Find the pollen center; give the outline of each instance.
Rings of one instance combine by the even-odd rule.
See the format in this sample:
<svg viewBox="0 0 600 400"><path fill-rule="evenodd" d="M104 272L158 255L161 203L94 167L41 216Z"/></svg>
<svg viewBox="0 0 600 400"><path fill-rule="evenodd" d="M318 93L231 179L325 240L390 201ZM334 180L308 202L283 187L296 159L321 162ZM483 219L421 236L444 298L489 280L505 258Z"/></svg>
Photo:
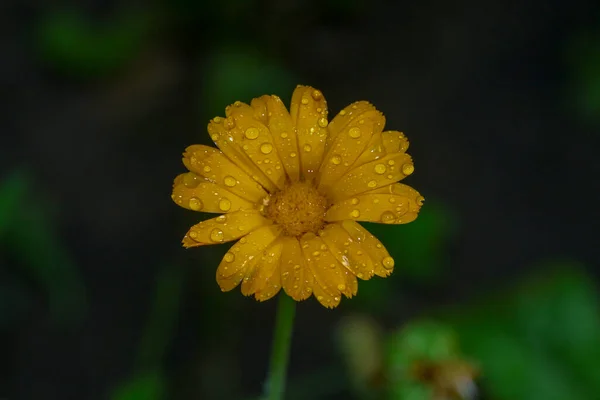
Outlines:
<svg viewBox="0 0 600 400"><path fill-rule="evenodd" d="M324 219L328 204L327 199L323 196L309 183L302 182L293 184L274 194L270 198L265 210L266 217L270 219L277 224L281 225L286 235L293 236L299 236L307 232L312 232L316 233L324 226Z"/></svg>

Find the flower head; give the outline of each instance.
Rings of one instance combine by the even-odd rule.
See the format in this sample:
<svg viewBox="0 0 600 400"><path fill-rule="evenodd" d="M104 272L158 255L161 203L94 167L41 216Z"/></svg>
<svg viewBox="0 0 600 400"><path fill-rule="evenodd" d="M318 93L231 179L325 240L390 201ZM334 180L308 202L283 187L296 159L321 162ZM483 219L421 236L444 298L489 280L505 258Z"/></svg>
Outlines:
<svg viewBox="0 0 600 400"><path fill-rule="evenodd" d="M193 226L182 240L185 248L238 240L225 255L217 270L217 281L223 291L228 291L241 284L241 292L264 302L282 289L297 302L313 295L326 307L337 307L342 296L351 297L357 293L357 279L369 280L374 275L386 277L393 271L394 261L381 243L356 221L398 224L411 222L416 218L424 198L415 190L398 182L415 171L411 158L407 153L408 139L399 131L383 131L386 118L367 101L352 103L329 122L326 100L320 91L306 86L298 86L293 94L289 113L279 97L266 95L252 100L250 105L238 102L226 107L226 116L212 118L207 129L218 148L192 144L184 153L183 162L189 171L176 177L172 197L177 204L190 210L223 214Z"/></svg>

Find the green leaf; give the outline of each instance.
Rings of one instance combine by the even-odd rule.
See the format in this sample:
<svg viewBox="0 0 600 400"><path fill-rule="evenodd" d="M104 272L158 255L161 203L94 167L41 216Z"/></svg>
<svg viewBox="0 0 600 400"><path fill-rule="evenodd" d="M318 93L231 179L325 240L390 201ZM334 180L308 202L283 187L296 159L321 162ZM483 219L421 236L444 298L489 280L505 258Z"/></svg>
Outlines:
<svg viewBox="0 0 600 400"><path fill-rule="evenodd" d="M21 211L21 205L26 193L29 189L30 182L29 178L24 172L16 170L11 172L0 184L0 238L2 238L14 223L16 217Z"/></svg>
<svg viewBox="0 0 600 400"><path fill-rule="evenodd" d="M158 400L166 398L166 386L164 378L159 371L150 371L145 373L141 373L135 376L129 381L123 384L114 390L110 397L111 400Z"/></svg>

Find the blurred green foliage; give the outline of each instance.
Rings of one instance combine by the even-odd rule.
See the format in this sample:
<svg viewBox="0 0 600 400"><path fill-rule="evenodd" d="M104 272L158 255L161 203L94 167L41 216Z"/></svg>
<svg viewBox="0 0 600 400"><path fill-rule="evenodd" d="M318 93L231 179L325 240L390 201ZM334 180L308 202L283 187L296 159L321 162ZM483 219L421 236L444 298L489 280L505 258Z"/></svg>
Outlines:
<svg viewBox="0 0 600 400"><path fill-rule="evenodd" d="M600 31L599 29L582 32L575 36L567 45L567 62L569 65L571 80L568 87L571 96L567 97L568 101L573 103L583 118L594 123L600 123L600 50Z"/></svg>
<svg viewBox="0 0 600 400"><path fill-rule="evenodd" d="M114 73L138 57L145 44L146 39L151 27L152 19L149 14L124 12L116 15L105 21L93 21L81 12L75 9L63 9L43 15L37 26L35 40L41 56L44 61L58 70L67 73L70 77L91 78L98 78Z"/></svg>

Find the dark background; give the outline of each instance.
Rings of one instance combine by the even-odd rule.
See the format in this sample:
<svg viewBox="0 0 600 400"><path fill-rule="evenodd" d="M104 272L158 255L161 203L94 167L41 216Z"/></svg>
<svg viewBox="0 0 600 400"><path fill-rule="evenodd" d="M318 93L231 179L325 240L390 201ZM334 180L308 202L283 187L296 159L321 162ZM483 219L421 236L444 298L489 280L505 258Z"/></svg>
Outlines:
<svg viewBox="0 0 600 400"><path fill-rule="evenodd" d="M362 281L357 298L330 312L311 299L298 305L289 382L314 382L315 391L301 398L363 398L350 389L333 333L341 317L367 313L388 333L416 318L432 316L448 305L467 308L478 304L481 295L517 286L531 273L545 274L547 263L576 263L588 281L599 278L600 254L598 246L600 79L600 8L597 1L426 1L422 2L346 1L128 1L43 2L7 0L0 7L0 80L2 101L0 167L0 397L8 399L212 399L251 398L261 392L267 365L276 301L259 304L235 291L222 295L213 274L227 246L183 250L179 239L199 217L170 201L171 180L184 169L179 157L187 144L209 143L206 122L235 100L248 101L263 94L279 94L287 103L296 84L312 85L325 93L332 116L352 101L369 100L386 115L388 129L402 130L409 138L416 171L406 182L426 196L423 214L412 225L389 228L381 240L397 250L395 278L386 286ZM403 267L402 248L413 249L430 242ZM323 368L338 373L318 381ZM599 391L581 397L593 400Z"/></svg>

